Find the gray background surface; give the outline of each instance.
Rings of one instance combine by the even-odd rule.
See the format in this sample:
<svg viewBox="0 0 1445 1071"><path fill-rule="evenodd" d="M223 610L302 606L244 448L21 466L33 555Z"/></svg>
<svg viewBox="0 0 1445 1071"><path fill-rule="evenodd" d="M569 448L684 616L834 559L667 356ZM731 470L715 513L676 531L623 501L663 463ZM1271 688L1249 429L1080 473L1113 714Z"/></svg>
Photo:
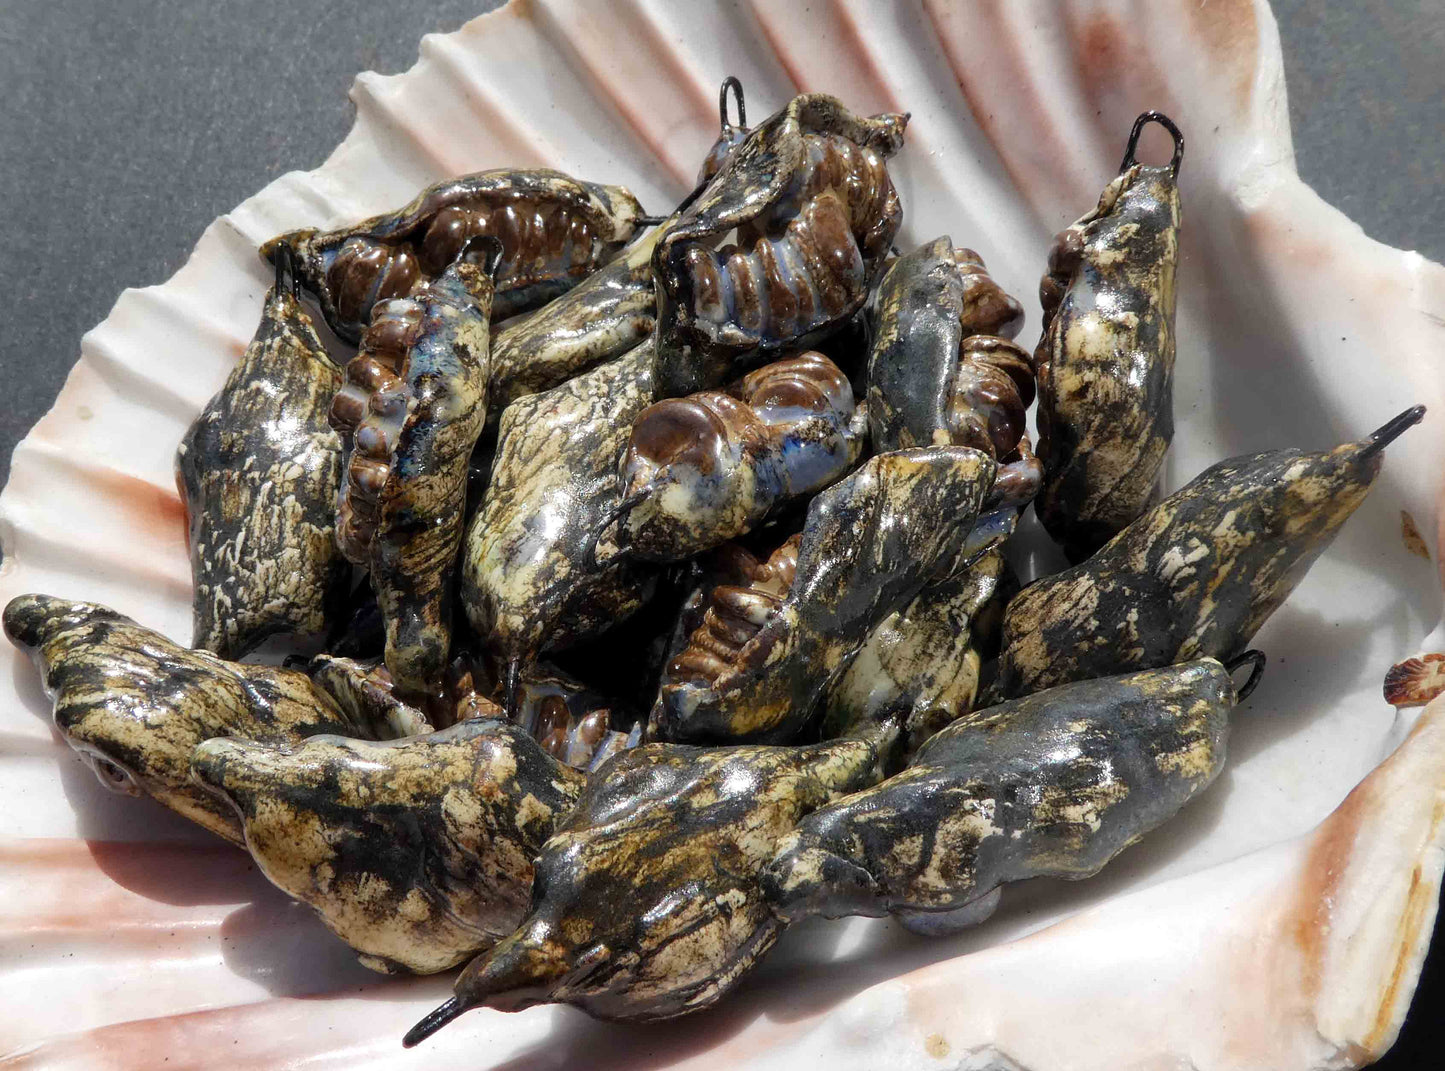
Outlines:
<svg viewBox="0 0 1445 1071"><path fill-rule="evenodd" d="M232 0L204 8L184 0L0 0L0 189L7 251L0 259L0 285L10 297L0 335L5 401L0 407L0 483L7 477L12 446L49 406L77 355L79 335L102 319L122 288L161 282L178 268L207 223L285 171L317 166L348 130L353 112L345 93L358 70L401 71L413 63L422 32L451 30L495 4L486 0L417 0L413 2ZM1298 163L1302 176L1376 238L1445 261L1445 5L1438 0L1338 3L1277 0ZM1431 960L1404 1037L1381 1068L1434 1067L1439 1053L1432 1024L1442 996L1438 953Z"/></svg>

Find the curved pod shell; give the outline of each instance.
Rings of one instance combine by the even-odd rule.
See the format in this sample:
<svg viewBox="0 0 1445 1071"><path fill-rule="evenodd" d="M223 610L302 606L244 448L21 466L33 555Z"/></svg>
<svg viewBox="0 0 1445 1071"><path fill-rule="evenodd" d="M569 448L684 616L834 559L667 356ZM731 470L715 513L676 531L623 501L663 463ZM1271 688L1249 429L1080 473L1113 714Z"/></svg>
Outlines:
<svg viewBox="0 0 1445 1071"><path fill-rule="evenodd" d="M1290 449L1234 458L1216 464L1132 523L1087 562L1037 581L1019 594L1006 609L997 683L1002 696L1015 697L1054 685L1205 657L1228 658L1242 651L1266 620L1282 604L1365 497L1380 472L1385 445L1420 420L1423 412L1412 408L1367 438L1316 454Z"/></svg>
<svg viewBox="0 0 1445 1071"><path fill-rule="evenodd" d="M347 482L338 508L337 537L344 552L355 561L368 566L385 626L387 665L400 688L426 693L438 682L450 651L453 577L464 524L469 460L485 422L490 361L488 318L493 296L492 278L478 265L460 260L412 297L380 303L357 356L347 366L347 383L332 404L332 422L346 431L350 447Z"/></svg>
<svg viewBox="0 0 1445 1071"><path fill-rule="evenodd" d="M545 391L602 362L619 357L651 336L656 320L656 301L651 262L652 250L663 229L657 228L637 240L567 293L530 315L517 317L499 326L493 339L490 399L493 424L512 400Z"/></svg>
<svg viewBox="0 0 1445 1071"><path fill-rule="evenodd" d="M726 660L704 668L686 652L671 664L661 686L658 732L663 739L688 741L751 740L774 742L790 740L809 722L830 685L843 673L874 627L910 601L926 584L950 577L966 563L973 523L997 469L992 460L978 451L956 447L931 447L876 455L850 476L813 499L799 544L796 570L785 599L775 607L754 599L748 608L750 627L738 628Z"/></svg>
<svg viewBox="0 0 1445 1071"><path fill-rule="evenodd" d="M1183 140L1175 129L1176 156L1168 167L1133 163L1134 146L1146 116L1139 117L1122 171L1101 193L1097 207L1059 235L1049 255L1049 271L1040 286L1045 328L1036 356L1039 384L1039 455L1045 465L1045 480L1036 509L1044 526L1075 562L1086 557L1142 513L1155 493L1157 475L1174 434L1175 282L1181 212L1177 175Z"/></svg>
<svg viewBox="0 0 1445 1071"><path fill-rule="evenodd" d="M83 341L80 361L55 406L19 448L0 507L0 597L38 590L107 602L181 643L190 639L192 590L173 475L174 447L254 333L260 296L272 281L254 248L283 230L329 228L392 208L445 177L521 163L625 181L647 205L677 203L717 133L716 86L737 73L759 117L801 90L839 93L858 111L911 110L909 145L888 167L909 207L901 248L950 232L982 253L995 277L1017 294L1037 279L1050 236L1073 220L1118 162L1118 139L1142 106L1161 107L1190 133L1185 284L1178 294L1177 432L1162 474L1169 491L1221 458L1346 433L1366 415L1424 402L1433 416L1394 446L1376 489L1257 639L1275 665L1251 701L1264 717L1237 719L1229 770L1206 798L1091 882L1030 885L1026 912L1001 912L960 941L925 943L873 919L798 927L719 1013L656 1031L622 1031L549 1010L467 1016L409 1055L395 1040L446 993L439 981L369 986L332 934L263 881L243 854L145 801L113 800L52 734L48 705L23 658L0 659L6 822L0 888L36 959L5 965L9 1044L34 1062L88 1066L133 1054L219 1053L260 1066L344 1064L351 1071L569 1057L603 1068L653 1063L769 1071L828 1062L848 1071L991 1062L1097 1071L1189 1061L1201 1071L1301 1071L1362 1065L1387 1050L1410 1003L1437 901L1443 832L1435 809L1445 762L1445 702L1396 714L1380 697L1380 676L1393 661L1445 648L1429 635L1441 616L1437 568L1400 546L1400 511L1408 509L1435 555L1439 460L1444 453L1445 270L1371 240L1295 176L1278 35L1260 0L975 4L917 0L878 20L869 4L690 6L630 0L612 6L542 0L478 18L458 33L428 37L411 72L357 81L357 128L321 170L287 175L216 222L172 281L122 295L111 317ZM1361 340L1369 340L1372 375L1360 376ZM165 885L137 879L143 868L167 874Z"/></svg>
<svg viewBox="0 0 1445 1071"><path fill-rule="evenodd" d="M956 249L946 235L895 259L884 273L867 313L872 337L868 360L868 414L873 445L879 451L931 445L965 445L1004 459L1013 453L1025 431L1025 413L1034 396L1033 368L1027 354L1009 340L1022 324L1022 308L990 278L979 256L971 250Z"/></svg>
<svg viewBox="0 0 1445 1071"><path fill-rule="evenodd" d="M815 492L841 477L856 461L863 448L864 430L847 377L824 355L811 351L767 365L746 376L728 392L708 391L655 403L636 417L621 464L624 511L618 523L624 548L642 557L665 562L693 556L747 533L786 503Z"/></svg>
<svg viewBox="0 0 1445 1071"><path fill-rule="evenodd" d="M572 814L540 851L533 911L515 933L466 968L456 983L456 996L414 1028L405 1041L413 1045L468 1009L483 1004L511 1012L551 1000L572 1003L601 1018L640 1021L665 1019L708 1007L734 986L775 942L782 927L762 897L757 875L779 840L799 818L837 796L870 783L878 760L874 747L865 741L838 741L806 748L742 747L707 749L649 743L612 760L592 778Z"/></svg>
<svg viewBox="0 0 1445 1071"><path fill-rule="evenodd" d="M185 502L195 588L193 644L227 659L241 658L269 636L277 633L308 637L326 633L336 624L350 583L350 571L336 543L334 510L342 473L342 443L326 421L326 411L342 379L293 290L282 286L281 272L266 297L259 329L223 386L188 429L176 453L177 481Z"/></svg>
<svg viewBox="0 0 1445 1071"><path fill-rule="evenodd" d="M934 733L972 709L977 694L984 650L990 640L986 616L991 611L1001 613L1006 594L1008 568L1001 546L988 548L959 575L923 588L908 605L895 612L874 627L844 674L827 693L823 738L863 735L875 726L899 721L901 753L908 757ZM1012 534L1019 514L1012 508L984 517L974 532L991 527L999 544Z"/></svg>
<svg viewBox="0 0 1445 1071"><path fill-rule="evenodd" d="M665 398L713 387L781 348L802 348L840 326L860 308L902 219L902 208L884 162L901 147L908 116L895 113L860 119L830 95L805 93L746 134L705 189L657 245L653 262L658 287L657 390ZM712 248L736 230L738 244Z"/></svg>
<svg viewBox="0 0 1445 1071"><path fill-rule="evenodd" d="M547 647L559 647L600 631L639 608L646 593L651 574L638 563L617 559L598 535L621 500L617 468L632 420L653 400L651 342L548 391L519 399L505 410L488 496L469 525L463 556L461 599L473 627L507 663L522 667Z"/></svg>
<svg viewBox="0 0 1445 1071"><path fill-rule="evenodd" d="M197 781L235 811L253 857L273 884L314 908L332 931L362 954L362 963L378 971L430 973L448 969L509 933L525 914L532 886L532 858L581 793L582 778L551 759L521 730L495 719L473 719L439 732L380 743L321 735L285 749L241 740L209 740L196 749L192 762Z"/></svg>
<svg viewBox="0 0 1445 1071"><path fill-rule="evenodd" d="M1003 883L1042 876L1076 879L1094 875L1117 854L1168 819L1214 780L1224 765L1229 713L1236 699L1227 669L1211 658L1176 666L1061 686L964 716L925 742L905 771L870 789L842 799L804 819L786 840L764 876L769 896L782 917L792 921L817 913L828 916L924 913L923 926L986 899Z"/></svg>
<svg viewBox="0 0 1445 1071"><path fill-rule="evenodd" d="M23 595L11 600L3 610L6 637L32 657L53 703L55 726L107 786L133 794L144 793L214 833L240 844L240 829L232 814L191 782L189 761L196 745L218 736L286 745L319 733L361 733L304 674L282 669L225 662L206 651L190 651L106 607L41 595Z"/></svg>
<svg viewBox="0 0 1445 1071"><path fill-rule="evenodd" d="M489 234L503 244L494 314L499 319L559 296L608 259L635 231L643 211L629 190L580 181L555 170L502 168L452 179L427 187L403 208L329 231L306 229L286 233L263 244L262 257L273 258L280 243L290 243L300 255L304 285L319 298L324 317L338 337L355 344L371 320L372 308L378 301L407 296L414 287L436 277L450 265L470 237Z"/></svg>

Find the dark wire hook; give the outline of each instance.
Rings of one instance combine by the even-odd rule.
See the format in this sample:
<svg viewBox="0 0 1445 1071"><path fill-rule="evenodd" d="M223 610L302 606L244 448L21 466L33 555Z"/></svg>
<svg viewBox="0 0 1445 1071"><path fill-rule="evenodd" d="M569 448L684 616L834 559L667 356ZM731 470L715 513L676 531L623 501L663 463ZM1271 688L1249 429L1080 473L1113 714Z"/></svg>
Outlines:
<svg viewBox="0 0 1445 1071"><path fill-rule="evenodd" d="M598 570L601 566L596 557L597 545L610 526L620 521L651 493L644 489L625 499L605 516L593 531L584 550L584 561L590 570ZM618 541L619 553L609 560L615 561L629 550L624 540L623 529L619 526Z"/></svg>
<svg viewBox="0 0 1445 1071"><path fill-rule="evenodd" d="M1244 684L1236 689L1236 704L1241 703L1249 697L1257 686L1265 670L1267 659L1263 651L1251 649L1223 663L1231 675L1241 667L1247 664L1251 666L1250 673Z"/></svg>
<svg viewBox="0 0 1445 1071"><path fill-rule="evenodd" d="M278 294L283 290L288 275L290 280L290 288L293 299L299 300L301 291L299 258L293 246L288 242L281 242L276 248L274 255L275 278L274 288Z"/></svg>
<svg viewBox="0 0 1445 1071"><path fill-rule="evenodd" d="M1122 174L1136 163L1135 154L1143 128L1151 122L1156 123L1166 129L1173 139L1174 150L1170 166L1172 175L1177 177L1184 151L1184 139L1182 133L1174 122L1162 113L1157 111L1148 111L1138 116L1135 121L1128 140L1124 157L1119 169Z"/></svg>
<svg viewBox="0 0 1445 1071"><path fill-rule="evenodd" d="M490 235L478 234L470 237L464 242L453 263L465 261L476 251L484 250L481 267L490 276L495 276L497 268L505 252L505 247L499 239Z"/></svg>
<svg viewBox="0 0 1445 1071"><path fill-rule="evenodd" d="M719 107L720 127L725 133L734 127L729 121L727 99L729 90L731 88L736 105L737 115L737 128L746 130L746 117L744 93L741 81L735 75L729 75L722 82L719 93Z"/></svg>

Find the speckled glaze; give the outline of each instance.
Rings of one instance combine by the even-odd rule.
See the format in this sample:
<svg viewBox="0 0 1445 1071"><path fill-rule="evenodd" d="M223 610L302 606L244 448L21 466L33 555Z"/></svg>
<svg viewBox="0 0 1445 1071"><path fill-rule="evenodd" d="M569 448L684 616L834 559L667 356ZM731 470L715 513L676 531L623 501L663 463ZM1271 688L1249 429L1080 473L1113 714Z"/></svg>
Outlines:
<svg viewBox="0 0 1445 1071"><path fill-rule="evenodd" d="M748 131L726 157L706 188L656 246L652 263L658 285L657 388L661 397L672 397L714 387L781 349L807 346L839 327L861 307L902 220L902 206L887 171L886 160L901 148L907 115L856 116L836 98L821 94L799 95L763 123ZM713 248L735 231L737 243Z"/></svg>
<svg viewBox="0 0 1445 1071"><path fill-rule="evenodd" d="M1317 454L1288 449L1230 459L1215 465L1131 524L1087 562L1030 584L1007 606L997 681L999 694L1010 699L1059 684L1204 657L1227 658L1239 653L1297 585L1365 497L1381 470L1385 447L1424 416L1412 408L1369 437Z"/></svg>
<svg viewBox="0 0 1445 1071"><path fill-rule="evenodd" d="M550 389L597 364L620 356L649 338L655 325L656 302L651 262L652 251L664 227L649 229L607 264L564 295L547 304L535 314L517 317L499 326L493 341L490 393L491 423L496 422L507 405L521 397Z"/></svg>
<svg viewBox="0 0 1445 1071"><path fill-rule="evenodd" d="M313 683L326 692L354 723L369 727L368 737L380 740L386 740L433 732L435 728L424 713L397 697L390 676L376 666L364 664L350 658L322 654L313 659L308 671Z"/></svg>
<svg viewBox="0 0 1445 1071"><path fill-rule="evenodd" d="M1224 457L1342 441L1387 415L1424 402L1432 415L1396 443L1369 497L1254 641L1272 656L1264 683L1232 718L1229 768L1192 806L1089 882L1030 882L982 926L952 941L920 941L888 919L801 923L715 1011L661 1027L616 1029L563 1009L472 1013L410 1052L396 1040L450 992L450 979L375 980L315 917L272 887L241 852L148 801L113 798L53 733L48 703L26 658L0 658L0 901L25 938L1 969L0 1047L39 1067L151 1068L164 1059L321 1071L569 1064L596 1069L912 1071L959 1066L1092 1070L1189 1065L1196 1071L1312 1071L1362 1066L1387 1050L1408 1007L1434 920L1444 845L1445 699L1395 712L1379 694L1386 668L1407 657L1443 651L1437 541L1445 421L1445 268L1371 240L1295 176L1278 36L1264 0L953 3L931 0L696 5L665 0L532 0L422 40L418 65L402 75L360 77L355 130L318 171L288 174L211 225L187 265L163 285L128 291L80 347L80 360L52 410L18 448L0 507L0 600L33 590L107 603L182 644L190 639L192 583L173 471L175 445L246 349L273 273L255 257L260 242L298 228L334 229L403 204L433 182L499 167L547 167L627 187L656 212L681 202L718 133L717 86L732 73L747 87L748 120L764 117L802 91L832 92L858 113L911 111L906 147L888 163L908 216L895 241L905 251L944 233L979 252L1004 290L1026 296L1043 272L1052 235L1073 222L1119 164L1120 137L1143 108L1164 110L1189 134L1176 325L1175 437L1160 475L1167 494ZM1016 541L1023 580L1058 567L1057 551L1026 514ZM1410 513L1433 561L1401 545L1401 511ZM1167 141L1146 130L1140 160L1167 161ZM1019 337L1032 345L1039 325L1032 314Z"/></svg>
<svg viewBox="0 0 1445 1071"><path fill-rule="evenodd" d="M804 748L752 746L710 749L661 744L644 745L609 762L592 777L575 810L540 851L532 912L517 931L469 966L457 980L455 996L407 1034L411 1046L470 1008L482 1005L513 1012L549 1000L575 1004L598 1018L643 1021L669 1018L708 1007L734 986L774 943L782 926L761 895L757 874L787 830L810 811L875 779L878 754L866 741L840 741Z"/></svg>
<svg viewBox="0 0 1445 1071"><path fill-rule="evenodd" d="M976 252L956 248L945 235L894 260L884 274L868 310L871 344L868 359L868 411L873 447L880 451L927 445L966 445L1004 460L1015 451L1026 427L1026 412L1034 397L1033 367L1027 353L1009 341L1022 325L1022 308L991 279Z"/></svg>
<svg viewBox="0 0 1445 1071"><path fill-rule="evenodd" d="M325 418L332 396L341 384L341 371L330 359L294 289L290 253L282 254L275 284L266 296L259 329L223 386L188 429L176 454L177 481L185 500L195 587L193 644L227 659L241 658L274 633L310 637L327 634L337 622L350 584L350 570L336 543L334 510L342 476L342 443Z"/></svg>
<svg viewBox="0 0 1445 1071"><path fill-rule="evenodd" d="M1155 493L1157 476L1174 433L1175 277L1181 219L1178 173L1183 154L1183 137L1168 119L1150 112L1136 120L1118 177L1106 186L1095 209L1059 234L1049 254L1049 271L1039 287L1045 326L1035 357L1039 382L1039 455L1045 466L1045 481L1037 507L1040 520L1074 562L1087 557L1142 513ZM1135 163L1136 141L1147 122L1167 124L1176 143L1172 160L1165 167Z"/></svg>
<svg viewBox="0 0 1445 1071"><path fill-rule="evenodd" d="M197 781L235 811L252 856L273 884L315 909L329 928L361 954L362 962L376 971L430 973L447 969L511 932L525 913L532 889L532 859L581 794L582 777L546 755L529 735L504 721L479 717L435 733L379 742L318 735L287 749L240 740L208 740L197 748L191 761Z"/></svg>
<svg viewBox="0 0 1445 1071"><path fill-rule="evenodd" d="M451 649L454 577L466 514L469 461L485 422L490 364L489 314L494 294L492 272L482 265L460 259L409 297L378 302L357 356L346 367L346 382L333 400L330 420L345 434L348 446L347 477L337 508L337 541L348 558L367 567L384 623L386 663L399 688L424 695L437 687Z"/></svg>
<svg viewBox="0 0 1445 1071"><path fill-rule="evenodd" d="M899 726L898 757L910 757L927 738L973 708L985 651L993 641L987 619L990 609L1001 613L1009 591L1006 560L1001 546L987 547L988 542L1002 543L1014 530L1018 517L1017 509L1009 508L981 519L973 537L984 549L974 562L958 575L924 587L906 607L894 612L874 627L840 679L830 688L825 701L824 738L862 735L874 727L896 722Z"/></svg>
<svg viewBox="0 0 1445 1071"><path fill-rule="evenodd" d="M371 320L372 307L379 301L407 296L414 287L435 278L451 264L467 240L476 235L494 236L503 246L494 312L498 319L537 306L566 291L603 263L634 233L643 210L629 190L580 181L554 170L504 168L447 180L426 188L402 209L328 231L304 229L284 234L262 245L261 256L272 260L280 243L292 244L300 256L303 283L318 299L328 324L339 337L355 344Z"/></svg>
<svg viewBox="0 0 1445 1071"><path fill-rule="evenodd" d="M627 552L650 560L674 561L697 555L745 534L790 503L813 494L843 476L857 461L867 440L864 414L856 407L848 379L832 361L814 350L771 363L745 376L727 391L707 391L655 403L636 417L620 465L624 509L617 521L617 539Z"/></svg>
<svg viewBox="0 0 1445 1071"><path fill-rule="evenodd" d="M982 501L992 484L996 466L986 454L963 447L927 447L876 455L850 476L812 499L800 541L795 574L784 598L775 605L757 599L732 603L743 627L731 628L725 658L711 664L681 656L670 664L661 687L655 728L660 739L690 742L743 741L784 742L792 739L810 722L824 696L877 625L910 602L924 586L953 576L976 551L969 539ZM704 642L696 632L691 644Z"/></svg>
<svg viewBox="0 0 1445 1071"><path fill-rule="evenodd" d="M214 833L240 844L240 831L234 817L190 781L190 757L197 744L218 736L276 744L294 743L317 733L364 734L303 674L289 670L225 662L206 651L190 651L106 607L41 595L24 595L11 600L4 609L4 630L11 642L31 655L51 698L55 726L106 786L126 794L146 794Z"/></svg>
<svg viewBox="0 0 1445 1071"><path fill-rule="evenodd" d="M462 555L461 600L472 626L507 666L511 681L545 649L561 647L599 632L635 611L643 602L653 573L639 562L615 556L616 544L600 534L622 499L618 468L632 419L653 401L651 341L618 358L546 392L522 398L506 409L486 500L470 522Z"/></svg>
<svg viewBox="0 0 1445 1071"><path fill-rule="evenodd" d="M1214 780L1224 765L1229 713L1236 699L1227 669L1211 658L1166 668L1066 685L965 715L926 741L906 770L863 792L845 797L805 818L784 841L764 876L768 896L782 917L792 922L818 913L826 916L899 914L928 933L945 932L956 913L974 908L965 918L969 925L982 921L994 904L978 906L1003 883L1041 876L1075 879L1094 876L1117 854L1168 819Z"/></svg>

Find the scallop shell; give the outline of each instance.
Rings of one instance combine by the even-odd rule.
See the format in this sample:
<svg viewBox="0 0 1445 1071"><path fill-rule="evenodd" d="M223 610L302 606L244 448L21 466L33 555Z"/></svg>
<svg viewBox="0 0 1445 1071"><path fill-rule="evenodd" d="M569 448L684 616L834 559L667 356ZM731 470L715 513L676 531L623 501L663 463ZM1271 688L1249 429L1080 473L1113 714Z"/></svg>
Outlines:
<svg viewBox="0 0 1445 1071"><path fill-rule="evenodd" d="M518 0L450 35L423 38L419 63L403 76L358 78L356 128L318 171L286 175L209 227L186 266L164 285L127 292L93 332L55 406L18 448L0 507L0 599L31 590L104 602L181 641L190 635L190 576L171 460L182 433L246 346L269 278L255 247L274 233L382 212L443 176L503 165L549 166L630 188L655 212L685 194L716 131L716 86L738 74L759 116L801 90L832 90L858 111L911 110L908 144L892 171L908 210L901 248L945 233L979 251L1007 291L1032 294L1052 235L1095 201L1137 112L1158 107L1186 131L1175 442L1164 476L1171 489L1223 455L1287 445L1318 449L1361 433L1416 401L1432 415L1394 448L1369 501L1255 642L1271 654L1271 672L1234 721L1231 766L1181 817L1087 883L1035 883L1009 890L992 920L956 938L923 942L883 920L804 924L788 934L756 977L710 1013L652 1028L607 1026L557 1008L471 1014L422 1048L402 1052L401 1033L446 994L447 979L376 982L312 916L267 885L244 856L150 803L109 796L51 731L38 680L16 650L0 661L0 814L0 1051L41 1067L183 1066L361 1068L496 1066L835 1068L1309 1068L1361 1066L1390 1046L1408 1006L1433 924L1445 855L1445 699L1396 713L1379 694L1385 669L1405 657L1442 648L1440 574L1401 543L1399 513L1408 509L1438 556L1439 457L1445 456L1445 268L1373 242L1294 173L1277 27L1262 1L950 0L678 3L661 0Z"/></svg>

